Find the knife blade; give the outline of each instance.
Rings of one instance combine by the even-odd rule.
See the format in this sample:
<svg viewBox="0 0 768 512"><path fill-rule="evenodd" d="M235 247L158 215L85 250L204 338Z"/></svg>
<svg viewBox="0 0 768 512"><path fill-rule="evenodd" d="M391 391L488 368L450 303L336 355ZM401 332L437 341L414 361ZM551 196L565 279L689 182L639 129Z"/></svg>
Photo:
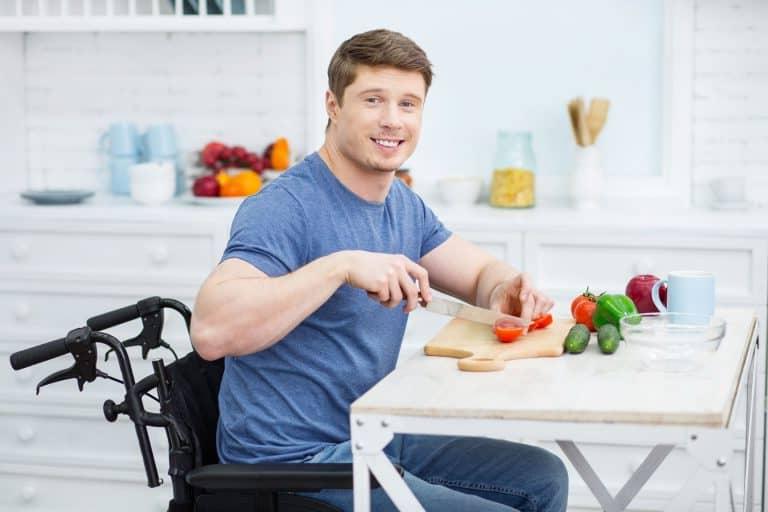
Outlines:
<svg viewBox="0 0 768 512"><path fill-rule="evenodd" d="M464 319L484 324L493 325L498 318L508 316L499 312L462 303L457 301L437 297L433 297L431 301L424 306L428 311L435 313Z"/></svg>

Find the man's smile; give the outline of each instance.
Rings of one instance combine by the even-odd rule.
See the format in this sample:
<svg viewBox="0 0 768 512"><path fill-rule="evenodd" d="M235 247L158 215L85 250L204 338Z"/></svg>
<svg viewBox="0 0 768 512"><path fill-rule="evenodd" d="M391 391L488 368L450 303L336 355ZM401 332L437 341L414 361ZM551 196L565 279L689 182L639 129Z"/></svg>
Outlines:
<svg viewBox="0 0 768 512"><path fill-rule="evenodd" d="M404 139L381 138L370 138L374 143L381 147L388 148L396 148L404 142Z"/></svg>

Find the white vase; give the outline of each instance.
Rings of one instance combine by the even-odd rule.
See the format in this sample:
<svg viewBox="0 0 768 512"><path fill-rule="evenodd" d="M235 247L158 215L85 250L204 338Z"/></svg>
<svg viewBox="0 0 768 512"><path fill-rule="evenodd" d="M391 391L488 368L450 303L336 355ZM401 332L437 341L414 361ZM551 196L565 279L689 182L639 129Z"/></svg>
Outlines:
<svg viewBox="0 0 768 512"><path fill-rule="evenodd" d="M579 209L594 209L599 207L602 195L603 175L601 156L599 150L594 146L589 146L585 147L577 146L575 157L575 167L571 176L571 195L573 206Z"/></svg>

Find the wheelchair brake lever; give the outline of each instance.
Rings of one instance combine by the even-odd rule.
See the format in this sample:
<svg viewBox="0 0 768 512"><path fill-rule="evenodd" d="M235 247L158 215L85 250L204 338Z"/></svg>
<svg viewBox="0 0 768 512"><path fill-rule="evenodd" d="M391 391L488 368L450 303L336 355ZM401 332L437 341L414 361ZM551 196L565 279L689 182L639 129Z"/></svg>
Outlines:
<svg viewBox="0 0 768 512"><path fill-rule="evenodd" d="M138 302L137 306L139 310L142 323L142 330L136 337L126 340L123 344L126 348L140 345L142 348L142 359L146 360L150 350L160 347L168 348L176 355L167 343L162 340L161 336L164 320L164 314L158 296ZM105 361L107 361L112 348L105 355Z"/></svg>
<svg viewBox="0 0 768 512"><path fill-rule="evenodd" d="M53 383L69 379L77 379L78 388L82 392L85 382L92 382L98 376L102 376L100 371L96 369L97 352L95 345L90 342L91 330L87 326L72 330L68 333L66 339L67 348L75 359L75 363L69 368L55 372L40 381L36 388L36 394L39 395L40 389L45 386Z"/></svg>

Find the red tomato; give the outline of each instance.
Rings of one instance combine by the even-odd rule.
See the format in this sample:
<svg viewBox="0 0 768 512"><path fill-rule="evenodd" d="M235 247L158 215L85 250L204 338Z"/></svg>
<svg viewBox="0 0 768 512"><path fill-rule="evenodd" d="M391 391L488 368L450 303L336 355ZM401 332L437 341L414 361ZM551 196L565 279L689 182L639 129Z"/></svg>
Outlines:
<svg viewBox="0 0 768 512"><path fill-rule="evenodd" d="M588 327L589 330L593 332L596 330L594 326L592 318L596 307L596 303L588 300L587 301L583 301L576 306L573 316L577 323L583 324Z"/></svg>
<svg viewBox="0 0 768 512"><path fill-rule="evenodd" d="M509 343L515 340L524 333L524 328L515 326L507 325L499 325L494 327L494 332L496 336L499 341L505 343Z"/></svg>
<svg viewBox="0 0 768 512"><path fill-rule="evenodd" d="M551 314L548 313L544 315L533 321L529 327L529 330L541 329L547 327L553 322L553 318Z"/></svg>

